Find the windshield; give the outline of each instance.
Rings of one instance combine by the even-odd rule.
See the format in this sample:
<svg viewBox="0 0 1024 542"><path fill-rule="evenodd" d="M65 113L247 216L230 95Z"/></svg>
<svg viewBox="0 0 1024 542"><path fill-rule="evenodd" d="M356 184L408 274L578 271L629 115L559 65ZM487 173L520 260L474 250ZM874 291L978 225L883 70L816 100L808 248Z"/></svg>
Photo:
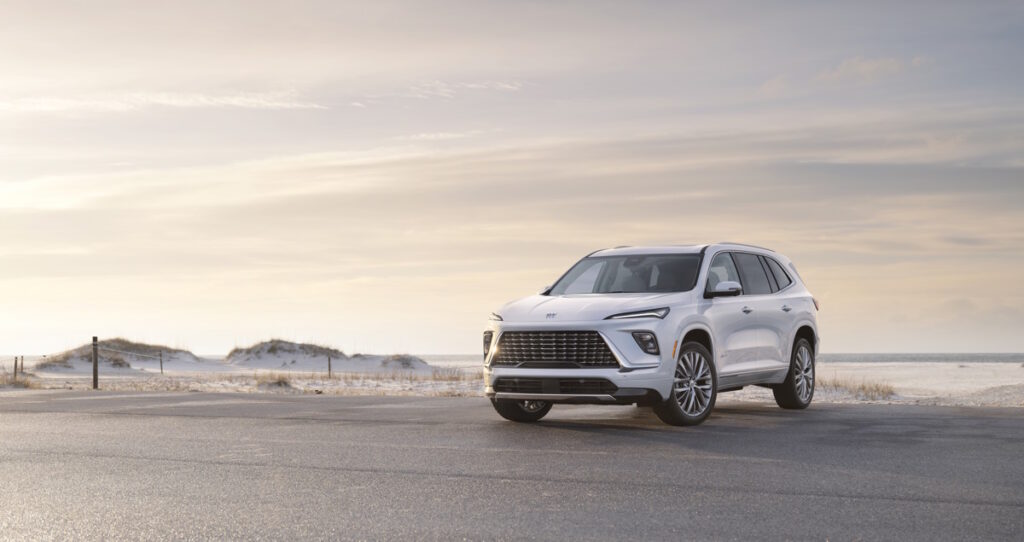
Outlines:
<svg viewBox="0 0 1024 542"><path fill-rule="evenodd" d="M549 295L560 295L606 293L647 293L688 291L695 286L700 258L698 254L673 254L669 255L648 255L593 257L584 258L569 270L549 291Z"/></svg>

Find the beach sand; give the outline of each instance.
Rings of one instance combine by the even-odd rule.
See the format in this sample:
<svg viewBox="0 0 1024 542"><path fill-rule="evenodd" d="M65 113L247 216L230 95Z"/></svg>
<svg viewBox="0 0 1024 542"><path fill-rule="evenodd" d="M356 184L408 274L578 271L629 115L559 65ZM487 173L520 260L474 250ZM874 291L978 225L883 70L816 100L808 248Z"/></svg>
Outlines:
<svg viewBox="0 0 1024 542"><path fill-rule="evenodd" d="M817 366L818 385L813 401L836 403L876 403L973 406L1024 407L1024 366L1016 363L999 363L971 362L967 363L921 362L880 363L875 362L819 362ZM760 401L773 401L771 390L755 387L749 387L734 393L722 394L719 400ZM882 388L891 387L892 395L886 396L868 392L873 388Z"/></svg>

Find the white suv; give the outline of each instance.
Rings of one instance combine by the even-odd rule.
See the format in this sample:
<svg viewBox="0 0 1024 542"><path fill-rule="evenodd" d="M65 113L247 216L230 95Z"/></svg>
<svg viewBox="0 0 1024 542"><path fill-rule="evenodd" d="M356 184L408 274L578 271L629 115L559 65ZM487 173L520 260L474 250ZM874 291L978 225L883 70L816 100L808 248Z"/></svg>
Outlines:
<svg viewBox="0 0 1024 542"><path fill-rule="evenodd" d="M806 409L813 397L817 343L816 304L789 259L768 249L732 243L692 246L622 247L594 252L577 263L553 285L542 292L507 304L494 314L483 337L486 391L499 415L516 422L534 422L546 415L553 403L632 404L650 405L662 421L675 425L696 425L707 419L719 393L753 385L770 387L779 406L790 409Z"/></svg>

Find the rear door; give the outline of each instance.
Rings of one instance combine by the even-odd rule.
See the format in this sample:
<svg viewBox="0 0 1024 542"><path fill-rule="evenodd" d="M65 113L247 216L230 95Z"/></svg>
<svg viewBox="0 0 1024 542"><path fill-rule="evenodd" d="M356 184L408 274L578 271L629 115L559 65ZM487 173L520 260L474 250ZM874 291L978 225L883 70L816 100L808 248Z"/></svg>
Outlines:
<svg viewBox="0 0 1024 542"><path fill-rule="evenodd" d="M716 347L716 365L720 375L733 371L735 367L740 367L757 361L763 344L756 316L752 310L745 310L749 302L742 296L720 297L705 300L703 307L704 313L711 325ZM712 259L708 271L705 291L709 291L719 282L729 281L742 282L730 252L718 252Z"/></svg>
<svg viewBox="0 0 1024 542"><path fill-rule="evenodd" d="M754 317L757 328L756 340L757 344L752 360L747 363L734 367L737 373L755 373L760 371L774 370L780 367L777 333L773 329L776 324L775 312L780 312L773 294L776 289L774 279L770 277L758 254L742 252L733 252L733 258L743 283L743 295L738 298L742 303L743 310L749 310Z"/></svg>
<svg viewBox="0 0 1024 542"><path fill-rule="evenodd" d="M761 261L767 272L775 292L762 315L771 345L770 357L788 367L791 347L790 342L795 330L794 323L802 305L798 294L793 286L793 280L778 262L769 256L761 256Z"/></svg>

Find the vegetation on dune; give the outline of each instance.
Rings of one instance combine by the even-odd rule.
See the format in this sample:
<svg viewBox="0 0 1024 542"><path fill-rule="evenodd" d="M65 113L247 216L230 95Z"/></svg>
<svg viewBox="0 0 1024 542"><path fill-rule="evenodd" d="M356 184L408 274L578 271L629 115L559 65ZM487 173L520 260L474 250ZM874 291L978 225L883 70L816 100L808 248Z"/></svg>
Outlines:
<svg viewBox="0 0 1024 542"><path fill-rule="evenodd" d="M850 378L824 377L818 379L817 384L821 389L849 393L863 400L883 400L892 398L896 395L894 387L892 385L882 382L862 380L857 380Z"/></svg>
<svg viewBox="0 0 1024 542"><path fill-rule="evenodd" d="M266 354L270 355L287 354L299 354L311 357L331 357L335 359L345 359L349 357L340 350L322 345L306 343L296 343L279 339L272 339L247 347L236 347L229 352L226 359L230 362L238 358L252 357Z"/></svg>
<svg viewBox="0 0 1024 542"><path fill-rule="evenodd" d="M5 370L5 371L0 372L0 387L7 387L20 388L35 389L40 387L35 380L31 379L26 375L19 373L18 379L15 379L13 373L10 373Z"/></svg>
<svg viewBox="0 0 1024 542"><path fill-rule="evenodd" d="M264 388L272 387L283 388L291 388L291 380L288 375L281 373L263 373L261 374L256 374L255 379L257 387Z"/></svg>
<svg viewBox="0 0 1024 542"><path fill-rule="evenodd" d="M130 362L125 359L125 352L139 354L145 356L158 356L162 353L167 358L172 355L189 358L198 361L199 358L189 351L165 346L136 342L121 338L115 338L98 341L98 355L100 363L117 368L131 368ZM36 364L36 369L50 369L71 368L74 362L92 362L92 344L88 343L83 345L48 357Z"/></svg>

